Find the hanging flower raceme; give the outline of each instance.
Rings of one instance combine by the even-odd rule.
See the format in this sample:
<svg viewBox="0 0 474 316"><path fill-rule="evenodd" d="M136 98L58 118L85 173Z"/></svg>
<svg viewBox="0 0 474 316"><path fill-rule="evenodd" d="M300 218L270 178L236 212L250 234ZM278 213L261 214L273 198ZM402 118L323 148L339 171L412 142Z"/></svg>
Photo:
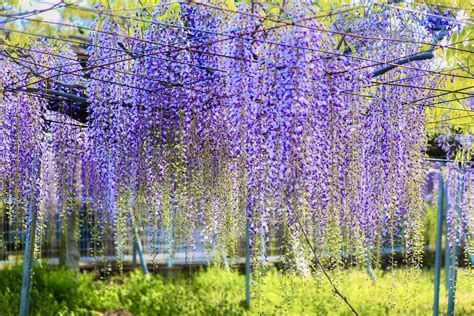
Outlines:
<svg viewBox="0 0 474 316"><path fill-rule="evenodd" d="M0 197L5 208L9 224L17 234L15 240L15 246L18 247L21 243L19 232L29 227L35 217L41 217L38 206L39 202L37 198L41 188L39 177L40 165L44 151L44 121L42 115L44 113L46 101L40 96L23 92L16 92L11 83L25 77L24 69L17 64L11 62L6 58L0 56L0 83L2 92L0 98L0 153L1 159L0 182Z"/></svg>
<svg viewBox="0 0 474 316"><path fill-rule="evenodd" d="M252 40L242 35L223 46L226 53L238 52L241 57L239 61L225 61L224 66L229 68L230 75L226 79L226 88L230 97L228 114L231 134L230 152L243 162L247 217L250 222L251 242L254 254L261 254L264 261L272 230L276 226L282 245L296 245L303 241L302 234L306 231L313 236L317 251L326 256L342 252L359 256L379 252L379 246L400 247L417 259L420 252L419 230L422 212L419 191L422 186L420 174L424 135L423 126L423 103L412 106L404 89L380 86L375 101L360 105L360 96L344 94L347 90L364 91L370 81L368 74L352 71L357 66L346 57L326 58L323 52L331 49L317 30L321 26L311 21L305 29L290 26L270 32L264 40ZM255 20L244 15L235 17L235 24L248 28ZM298 251L290 246L287 255Z"/></svg>
<svg viewBox="0 0 474 316"><path fill-rule="evenodd" d="M474 245L473 240L474 232L473 183L474 179L472 158L473 140L472 136L468 135L457 135L458 149L454 161L446 164L446 204L447 208L446 217L446 224L449 250L452 251L456 247L464 247L466 258L474 254Z"/></svg>
<svg viewBox="0 0 474 316"><path fill-rule="evenodd" d="M472 181L471 176L471 170L470 165L459 166L455 163L449 163L446 167L447 173L447 177L446 181L447 185L447 222L449 246L450 248L454 245L462 245L473 237L469 226L469 219L473 214L469 214L469 203L471 192L470 185Z"/></svg>
<svg viewBox="0 0 474 316"><path fill-rule="evenodd" d="M8 58L1 58L2 79L1 118L2 125L0 133L2 142L1 151L2 160L1 183L2 200L6 202L7 214L11 227L18 232L26 228L35 220L35 255L39 257L47 222L52 219L52 227L54 227L55 209L50 210L51 214L47 213L47 207L52 203L50 193L57 186L61 219L65 219L71 214L65 210L70 201L71 191L76 197L80 196L72 182L73 169L69 169L74 163L71 157L78 154L77 147L81 140L72 131L72 126L77 125L73 120L64 117L63 113L71 113L76 110L75 105L60 98L56 100L49 96L50 93L65 94L72 91L77 94L83 82L80 75L70 75L81 68L72 51L64 46L42 41L31 41L28 55L17 57L6 51ZM37 76L35 80L28 82L29 75ZM16 238L16 247L23 241ZM56 112L49 112L52 108Z"/></svg>
<svg viewBox="0 0 474 316"><path fill-rule="evenodd" d="M222 236L221 242L231 244L225 240L238 225L231 224L236 220L234 202L228 193L236 190L228 167L226 118L222 110L224 104L218 90L219 72L215 46L204 45L208 41L212 41L215 31L220 25L218 17L210 12L183 5L179 7L180 16L169 15L167 19L158 20L165 9L159 8L150 21L150 28L143 30L132 30L133 36L128 35L112 20L98 23L98 30L90 36L96 45L91 48L91 84L88 88L90 105L89 110L90 126L88 156L88 173L84 174L88 194L99 212L98 217L105 223L110 223L117 238L118 252L122 253L128 227L151 226L154 243L158 244L159 234L164 227L171 256L177 242L184 241L187 247L196 245L195 234L200 231L203 239L209 246ZM110 60L104 65L102 60L106 57Z"/></svg>

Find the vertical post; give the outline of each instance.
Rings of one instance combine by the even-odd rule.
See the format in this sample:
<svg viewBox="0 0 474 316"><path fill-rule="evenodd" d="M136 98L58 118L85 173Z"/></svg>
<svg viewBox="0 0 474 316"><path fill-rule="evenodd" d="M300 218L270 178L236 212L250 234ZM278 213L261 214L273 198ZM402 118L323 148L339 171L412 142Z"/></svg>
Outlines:
<svg viewBox="0 0 474 316"><path fill-rule="evenodd" d="M456 280L457 274L457 263L458 249L458 245L454 245L453 248L452 256L451 261L450 272L449 274L450 278L448 284L448 301L447 316L450 316L454 315L455 299Z"/></svg>
<svg viewBox="0 0 474 316"><path fill-rule="evenodd" d="M437 221L436 231L435 266L434 293L433 310L433 315L436 316L439 314L439 299L440 277L441 264L442 252L442 224L443 218L444 196L444 186L443 175L440 169L438 176L438 198Z"/></svg>
<svg viewBox="0 0 474 316"><path fill-rule="evenodd" d="M173 253L176 249L175 250L176 245L171 243L173 243L174 230L173 219L171 219L170 228L170 230L168 234L168 250L169 248L168 255L167 266L168 268L172 268L174 264L174 260L173 259L174 255ZM174 212L174 202L171 203L173 203L172 209Z"/></svg>
<svg viewBox="0 0 474 316"><path fill-rule="evenodd" d="M29 314L30 293L31 285L31 276L33 260L37 222L36 209L36 183L39 173L39 168L36 153L33 162L33 169L32 176L33 180L31 185L30 194L30 199L28 207L24 254L23 270L22 275L22 283L20 297L20 305L19 316L28 316Z"/></svg>
<svg viewBox="0 0 474 316"><path fill-rule="evenodd" d="M138 254L139 260L140 258L140 263L142 270L145 275L148 274L148 269L146 261L144 257L143 247L142 246L140 237L138 231L137 227L135 225L134 230L135 239L134 246L134 258L135 256L135 249Z"/></svg>
<svg viewBox="0 0 474 316"><path fill-rule="evenodd" d="M457 276L457 271L459 250L459 246L455 243L453 246L453 250L451 254L449 279L448 288L448 304L447 315L450 316L454 315L455 299L456 282ZM455 208L457 216L461 217L460 210L460 206L462 203L462 194L464 182L464 178L462 174L464 170L460 169L458 173L458 177L456 188L456 199ZM453 234L458 234L457 229Z"/></svg>
<svg viewBox="0 0 474 316"><path fill-rule="evenodd" d="M136 256L137 252L139 257L140 263L142 270L145 275L149 273L148 272L147 264L144 257L143 248L142 246L138 228L135 221L135 212L134 214L135 206L135 186L133 186L131 191L132 193L130 201L131 213L131 221L134 238L133 243L133 264L135 268L136 262Z"/></svg>
<svg viewBox="0 0 474 316"><path fill-rule="evenodd" d="M176 178L175 171L173 168L171 171L171 190L170 194L171 202L170 227L168 234L168 256L167 267L172 268L174 264L174 254L176 251L176 245L174 242L174 216L176 212L177 207L175 190L176 186Z"/></svg>
<svg viewBox="0 0 474 316"><path fill-rule="evenodd" d="M250 259L250 221L247 217L246 226L246 239L245 266L245 278L246 292L246 296L245 305L247 309L250 309L250 274L251 270Z"/></svg>
<svg viewBox="0 0 474 316"><path fill-rule="evenodd" d="M227 257L226 251L224 247L221 247L221 251L222 255L223 263L225 271L230 271L230 269Z"/></svg>
<svg viewBox="0 0 474 316"><path fill-rule="evenodd" d="M449 227L448 226L448 210L450 207L449 202L450 204L448 193L448 187L446 183L444 192L445 196L445 211L444 209L445 214L444 214L446 222L445 235L445 286L447 291L449 288L450 271L451 261L450 246L448 234Z"/></svg>
<svg viewBox="0 0 474 316"><path fill-rule="evenodd" d="M365 254L365 262L366 270L374 285L376 284L376 278L373 269L371 265L370 258L368 251L366 251Z"/></svg>
<svg viewBox="0 0 474 316"><path fill-rule="evenodd" d="M133 242L133 252L132 261L134 269L136 268L137 258L136 259L137 255L137 251L136 242Z"/></svg>

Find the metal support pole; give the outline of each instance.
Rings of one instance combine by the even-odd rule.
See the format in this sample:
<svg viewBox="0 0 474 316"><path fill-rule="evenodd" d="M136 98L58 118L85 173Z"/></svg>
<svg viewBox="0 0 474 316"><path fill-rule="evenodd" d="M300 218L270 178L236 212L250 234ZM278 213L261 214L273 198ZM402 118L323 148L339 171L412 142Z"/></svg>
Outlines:
<svg viewBox="0 0 474 316"><path fill-rule="evenodd" d="M370 257L368 252L366 250L365 255L365 264L366 270L374 285L376 284L376 278L370 261Z"/></svg>
<svg viewBox="0 0 474 316"><path fill-rule="evenodd" d="M443 219L444 197L444 184L442 172L440 171L438 178L438 198L437 221L436 231L435 266L434 293L433 310L433 315L436 316L439 314L439 296L440 280L440 276L442 253L442 225Z"/></svg>
<svg viewBox="0 0 474 316"><path fill-rule="evenodd" d="M451 255L450 266L448 294L448 304L447 315L450 316L454 315L455 299L457 272L459 249L458 243L453 245L453 250ZM460 218L461 214L460 206L462 203L462 193L464 182L464 177L461 169L458 173L458 182L456 188L456 203L455 205L456 213ZM459 234L455 230L454 234Z"/></svg>
<svg viewBox="0 0 474 316"><path fill-rule="evenodd" d="M449 272L450 277L448 286L448 301L447 316L451 316L454 315L455 299L456 280L457 276L457 258L459 249L458 245L454 245L453 248L452 256L451 260L450 273Z"/></svg>
<svg viewBox="0 0 474 316"><path fill-rule="evenodd" d="M245 264L245 276L246 296L245 305L247 309L250 309L250 275L251 271L250 256L250 221L251 220L247 219L246 226L246 243Z"/></svg>
<svg viewBox="0 0 474 316"><path fill-rule="evenodd" d="M450 270L451 262L451 256L449 244L449 242L446 238L446 243L445 248L446 246L445 255L445 286L447 292L449 289Z"/></svg>
<svg viewBox="0 0 474 316"><path fill-rule="evenodd" d="M447 292L449 289L450 270L451 262L451 257L449 243L448 238L446 238L445 253L445 287Z"/></svg>
<svg viewBox="0 0 474 316"><path fill-rule="evenodd" d="M137 251L136 242L134 242L133 245L133 254L132 259L133 267L136 268L137 260Z"/></svg>
<svg viewBox="0 0 474 316"><path fill-rule="evenodd" d="M448 194L447 189L448 191L447 184L446 183L444 192L445 196L445 212L444 216L446 221L445 236L445 285L447 292L449 289L450 270L451 262L451 252L448 234L448 210L450 207L449 203L450 203Z"/></svg>
<svg viewBox="0 0 474 316"><path fill-rule="evenodd" d="M24 253L24 257L22 277L22 282L20 302L20 316L25 316L29 315L30 292L31 286L31 276L33 261L33 254L35 241L36 221L36 216L34 215L35 211L30 204L28 212L28 223L26 229L26 233Z"/></svg>
<svg viewBox="0 0 474 316"><path fill-rule="evenodd" d="M135 243L134 248L138 254L140 260L140 264L143 272L145 275L148 274L148 269L147 264L144 257L143 249L137 227L135 225L134 229L135 239L134 245ZM135 256L135 251L134 252L134 258Z"/></svg>
<svg viewBox="0 0 474 316"><path fill-rule="evenodd" d="M222 258L225 271L230 271L229 263L227 257L226 251L224 247L221 247Z"/></svg>
<svg viewBox="0 0 474 316"><path fill-rule="evenodd" d="M168 268L172 268L174 264L174 259L173 261L174 254L170 251L172 250L174 251L176 249L172 249L177 245L169 245L173 242L174 232L174 227L172 219L170 225L170 230L168 234L168 250L169 248L168 255L167 266ZM173 206L173 211L174 209L174 204Z"/></svg>
<svg viewBox="0 0 474 316"><path fill-rule="evenodd" d="M39 168L36 155L33 160L33 173L32 171L33 180L31 185L29 207L28 205L27 223L25 241L22 279L19 316L25 316L29 315L30 292L31 286L31 276L33 261L36 229L37 225L36 206L36 183L39 173Z"/></svg>
<svg viewBox="0 0 474 316"><path fill-rule="evenodd" d="M174 242L174 216L176 212L177 208L176 193L175 191L176 187L176 180L175 171L176 170L172 169L171 174L171 190L170 195L171 201L170 224L168 235L168 254L167 267L172 268L174 264L174 254L176 250L176 245Z"/></svg>
<svg viewBox="0 0 474 316"><path fill-rule="evenodd" d="M143 248L142 246L138 228L135 221L135 212L134 214L135 206L135 187L132 188L132 193L130 201L131 213L131 220L133 235L133 264L135 268L136 262L136 256L137 252L139 257L140 263L142 270L145 275L149 273L148 272L147 264L144 257Z"/></svg>

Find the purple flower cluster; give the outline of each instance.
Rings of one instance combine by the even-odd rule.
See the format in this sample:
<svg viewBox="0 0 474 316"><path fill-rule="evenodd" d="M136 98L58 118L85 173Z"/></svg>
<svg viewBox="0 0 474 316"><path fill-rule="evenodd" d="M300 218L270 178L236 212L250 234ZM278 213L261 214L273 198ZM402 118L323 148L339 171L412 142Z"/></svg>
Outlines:
<svg viewBox="0 0 474 316"><path fill-rule="evenodd" d="M454 163L449 163L446 168L447 174L447 232L450 248L454 245L461 245L466 241L473 237L468 235L472 232L469 228L469 219L471 214L468 214L469 210L468 206L469 200L469 195L472 194L470 187L472 181L471 177L472 169L467 166L459 167Z"/></svg>
<svg viewBox="0 0 474 316"><path fill-rule="evenodd" d="M455 17L452 11L448 8L445 9L440 7L434 8L427 7L424 11L421 18L420 23L422 25L428 30L433 33L441 31L449 31L460 23L455 22Z"/></svg>
<svg viewBox="0 0 474 316"><path fill-rule="evenodd" d="M191 249L200 241L209 249L222 246L229 254L235 253L249 223L251 247L254 263L265 266L273 241L292 267L306 272L312 259L304 235L308 236L323 259L341 262L340 257L372 260L382 247L405 248L409 264L418 265L423 245L422 239L425 127L425 107L434 93L428 89L406 87L434 87L440 80L423 72L431 66L429 61L418 62L416 67L396 68L377 79L387 82L398 80L401 85L374 84L371 74L375 67L366 58L375 55L382 63L417 52L418 47L373 40L371 23L399 38L414 41L426 40L430 35L414 33L404 14L389 17L385 11L359 24L361 31L370 38L356 43L359 50L352 56L340 54L333 36L320 31L324 26L313 19L305 20L304 26L263 23L252 14L252 8L242 2L237 9L243 14L228 14L190 3L160 6L147 25L121 25L117 19L104 15L97 20L95 32L91 32L87 83L73 75L61 75L57 65L67 65L66 74L81 65L64 61L72 56L70 51L62 49L57 58L45 54L36 57L46 77L57 76L59 82L86 84L88 105L88 129L79 128L69 117L45 111L46 98L4 91L0 103L0 177L2 198L8 197L8 214L12 222L22 224L29 193L37 179L31 177L34 157L40 157L42 167L39 184L41 210L49 201L44 187L51 181L55 183L60 219L67 219L77 204L85 203L95 245L104 245L112 235L118 255L123 255L131 234L140 227L150 227L155 243L164 227L170 255L181 242ZM2 85L27 76L22 67L0 67ZM307 6L294 4L285 9L286 18L296 22L311 14ZM458 233L469 224L450 208L450 218ZM45 133L45 112L47 119L56 121ZM468 218L467 206L462 206L462 218ZM52 88L43 82L36 85L38 89ZM67 102L59 101L63 109L72 106ZM52 53L53 49L42 45L41 50ZM466 191L468 180L463 181L462 190ZM450 174L450 183L457 180Z"/></svg>
<svg viewBox="0 0 474 316"><path fill-rule="evenodd" d="M82 83L78 79L71 76L61 75L58 70L66 72L81 66L77 63L70 64L73 54L67 47L54 45L49 42L31 42L31 54L26 57L24 61L13 63L9 57L0 57L0 72L2 93L0 101L0 156L2 157L0 175L0 197L4 203L9 223L18 233L31 225L31 219L28 215L28 209L32 209L38 221L36 236L37 246L34 253L38 254L39 248L44 230L44 222L47 217L46 210L50 197L47 189L50 184L56 180L64 185L58 190L61 209L68 203L70 197L63 189L67 187L70 192L71 186L68 179L75 149L69 147L80 142L69 129L65 130L61 126L53 125L64 119L63 114L51 113L47 110L47 105L50 100L43 95L49 89L62 89L53 82L49 85L45 80L33 85L33 90L22 92L15 92L11 83L24 84L30 72L34 72L45 77L53 77L65 83ZM66 110L70 103L58 100L56 105ZM59 171L56 178L50 167L54 164ZM23 67L22 62L27 66Z"/></svg>

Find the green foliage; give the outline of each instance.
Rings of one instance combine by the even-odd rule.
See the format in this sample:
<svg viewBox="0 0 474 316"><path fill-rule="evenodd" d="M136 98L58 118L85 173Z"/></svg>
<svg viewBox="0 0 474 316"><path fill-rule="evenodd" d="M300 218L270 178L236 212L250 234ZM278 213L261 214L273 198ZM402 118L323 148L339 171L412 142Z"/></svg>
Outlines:
<svg viewBox="0 0 474 316"><path fill-rule="evenodd" d="M85 287L97 288L99 284L92 283L92 276L59 269L54 270L38 267L33 268L33 283L31 291L31 315L65 315L72 311L80 311L80 307L82 303ZM20 265L0 270L0 316L18 314L19 306L22 267Z"/></svg>
<svg viewBox="0 0 474 316"><path fill-rule="evenodd" d="M290 274L282 275L272 270L264 279L259 298L252 301L252 308L250 312L246 311L243 304L244 294L244 276L216 268L200 271L190 276L180 275L167 279L157 276L145 276L138 272L111 278L108 282L94 281L94 274L80 274L59 269L36 267L34 275L34 282L31 294L31 307L32 315L100 315L107 313L117 315L297 315L351 315L347 308L338 297L334 296L329 285L320 278L306 278ZM433 271L416 272L400 269L392 273L376 272L377 281L374 285L365 271L353 270L344 270L334 277L339 288L362 315L431 315L433 295ZM0 270L0 316L17 315L21 280L21 266L17 266ZM472 275L461 269L458 276L458 285L456 299L456 315L472 315L474 311L474 297L472 293ZM440 310L446 310L446 294L442 286Z"/></svg>

